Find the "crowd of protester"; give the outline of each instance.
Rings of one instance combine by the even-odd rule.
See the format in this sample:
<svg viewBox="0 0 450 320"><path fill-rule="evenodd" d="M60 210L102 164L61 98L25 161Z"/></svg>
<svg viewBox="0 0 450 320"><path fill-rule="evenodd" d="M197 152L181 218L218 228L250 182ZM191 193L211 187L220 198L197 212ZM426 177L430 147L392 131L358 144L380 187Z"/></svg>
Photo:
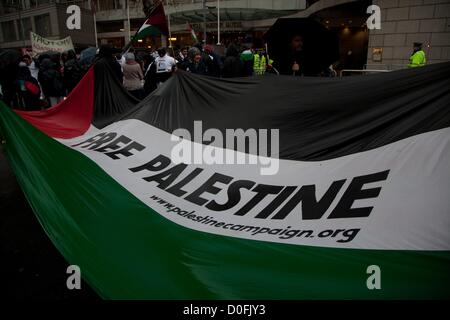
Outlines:
<svg viewBox="0 0 450 320"><path fill-rule="evenodd" d="M62 54L53 52L45 53L33 58L27 54L23 55L16 62L6 62L2 61L0 81L1 91L1 98L6 104L14 108L30 110L37 110L50 107L55 105L62 101L75 87L88 69L90 65L83 65L74 51L69 51Z"/></svg>
<svg viewBox="0 0 450 320"><path fill-rule="evenodd" d="M141 49L128 49L124 54L120 50L107 45L101 46L90 59L84 59L71 50L62 54L45 53L33 58L29 55L23 55L17 65L9 66L13 72L5 72L0 81L3 99L7 104L13 107L27 110L40 109L54 106L66 98L76 86L92 64L101 63L109 65L118 81L122 83L125 89L137 99L143 99L168 79L178 70L205 76L226 78L260 76L269 73L278 73L273 61L268 55L264 47L248 46L233 44L228 45L223 54L219 54L213 46L199 43L191 47L177 48L161 48L152 52ZM287 75L293 70L288 68Z"/></svg>

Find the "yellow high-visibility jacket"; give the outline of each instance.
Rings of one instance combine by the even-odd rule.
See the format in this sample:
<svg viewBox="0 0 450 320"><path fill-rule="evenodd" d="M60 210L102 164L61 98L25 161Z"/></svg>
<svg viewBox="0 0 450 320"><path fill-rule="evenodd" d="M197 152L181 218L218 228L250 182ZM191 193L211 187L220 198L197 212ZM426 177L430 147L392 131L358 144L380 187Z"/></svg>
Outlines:
<svg viewBox="0 0 450 320"><path fill-rule="evenodd" d="M424 51L422 50L420 50L411 55L409 67L411 68L416 67L420 67L425 65L426 63L426 56Z"/></svg>
<svg viewBox="0 0 450 320"><path fill-rule="evenodd" d="M255 54L254 56L253 69L254 75L264 75L265 71L266 71L267 63L266 56L262 55L261 57L259 54ZM273 59L272 61L267 55L267 59L269 59L269 64L271 64L273 63Z"/></svg>
<svg viewBox="0 0 450 320"><path fill-rule="evenodd" d="M255 54L254 57L253 67L253 71L255 75L262 75L265 73L266 69L266 60L265 56L260 56L259 54Z"/></svg>

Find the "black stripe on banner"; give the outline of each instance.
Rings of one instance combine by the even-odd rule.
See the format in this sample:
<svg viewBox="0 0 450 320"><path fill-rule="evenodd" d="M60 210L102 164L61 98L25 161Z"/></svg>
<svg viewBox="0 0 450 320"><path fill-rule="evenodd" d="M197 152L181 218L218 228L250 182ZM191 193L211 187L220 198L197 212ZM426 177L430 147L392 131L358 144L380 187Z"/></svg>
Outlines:
<svg viewBox="0 0 450 320"><path fill-rule="evenodd" d="M138 119L170 133L177 128L187 128L193 136L195 120L202 120L203 131L214 127L225 133L225 129L280 129L280 158L296 160L325 160L369 150L416 135L450 126L450 63L442 63L424 67L373 75L341 78L326 78L275 76L229 79L221 79L199 76L179 71L162 86L138 104L122 87L114 77L110 67L96 67L95 104L95 117L93 123L96 127L101 128L115 121L126 119Z"/></svg>

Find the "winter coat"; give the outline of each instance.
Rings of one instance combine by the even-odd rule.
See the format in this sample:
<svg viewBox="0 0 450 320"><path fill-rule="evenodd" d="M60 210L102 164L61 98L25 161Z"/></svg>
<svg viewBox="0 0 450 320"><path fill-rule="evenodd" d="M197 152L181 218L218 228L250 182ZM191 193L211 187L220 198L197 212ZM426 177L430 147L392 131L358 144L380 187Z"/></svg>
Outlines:
<svg viewBox="0 0 450 320"><path fill-rule="evenodd" d="M44 94L46 98L53 97L61 97L65 96L65 91L62 77L60 72L55 69L55 64L51 60L46 58L46 59L42 60L38 77L40 83Z"/></svg>

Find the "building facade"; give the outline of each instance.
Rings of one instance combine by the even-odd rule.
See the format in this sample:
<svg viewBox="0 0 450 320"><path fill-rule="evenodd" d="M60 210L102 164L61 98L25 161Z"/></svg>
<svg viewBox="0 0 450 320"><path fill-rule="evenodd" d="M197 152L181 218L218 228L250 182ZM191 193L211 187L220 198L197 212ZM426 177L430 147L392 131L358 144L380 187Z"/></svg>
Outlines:
<svg viewBox="0 0 450 320"><path fill-rule="evenodd" d="M197 33L199 39L203 38L206 32L207 43L227 45L230 41L250 42L255 38L261 37L279 17L300 18L311 17L319 21L339 36L341 53L340 68L353 69L394 69L403 68L407 66L414 42L422 42L430 64L450 60L450 0L219 0L164 0L165 8L171 32L169 40L159 37L150 37L140 40L134 46L146 48L155 48L163 44L171 44L175 46L192 45L193 41L187 27L188 22ZM125 46L144 21L143 5L141 0L0 0L0 48L18 48L30 46L29 30L51 39L63 38L70 35L75 45L79 48L95 44L94 20L96 24L98 38L97 45L110 43L118 47ZM81 8L81 30L68 30L65 24L68 16L66 9L69 4L78 4ZM381 8L381 30L369 30L365 24L368 17L367 8L373 4Z"/></svg>
<svg viewBox="0 0 450 320"><path fill-rule="evenodd" d="M48 39L59 39L71 36L74 45L80 48L95 45L94 22L92 13L90 9L90 1L86 0L81 0L77 1L71 0L0 0L0 48L24 48L30 46L30 30ZM66 21L69 16L66 11L69 4L77 4L81 10L81 29L77 30L69 30L66 25Z"/></svg>
<svg viewBox="0 0 450 320"><path fill-rule="evenodd" d="M208 43L219 43L219 34L221 37L220 41L235 38L244 37L250 33L267 30L278 17L285 16L303 10L307 7L307 0L219 0L164 0L165 9L169 21L173 45L180 45L191 44L191 37L187 27L188 22L198 34L199 38L203 38L204 30L206 29ZM96 16L99 42L103 44L110 43L118 46L126 44L141 25L144 18L141 1L130 1L127 9L126 0L96 0L97 8ZM161 39L149 38L144 40L137 46L150 47L160 45ZM262 25L261 21L266 21Z"/></svg>
<svg viewBox="0 0 450 320"><path fill-rule="evenodd" d="M378 5L381 9L381 30L370 30L368 57L367 63L370 68L388 68L395 69L400 68L408 64L414 42L419 42L423 43L423 48L427 56L428 63L437 63L446 61L450 61L450 0L373 0L373 3Z"/></svg>

